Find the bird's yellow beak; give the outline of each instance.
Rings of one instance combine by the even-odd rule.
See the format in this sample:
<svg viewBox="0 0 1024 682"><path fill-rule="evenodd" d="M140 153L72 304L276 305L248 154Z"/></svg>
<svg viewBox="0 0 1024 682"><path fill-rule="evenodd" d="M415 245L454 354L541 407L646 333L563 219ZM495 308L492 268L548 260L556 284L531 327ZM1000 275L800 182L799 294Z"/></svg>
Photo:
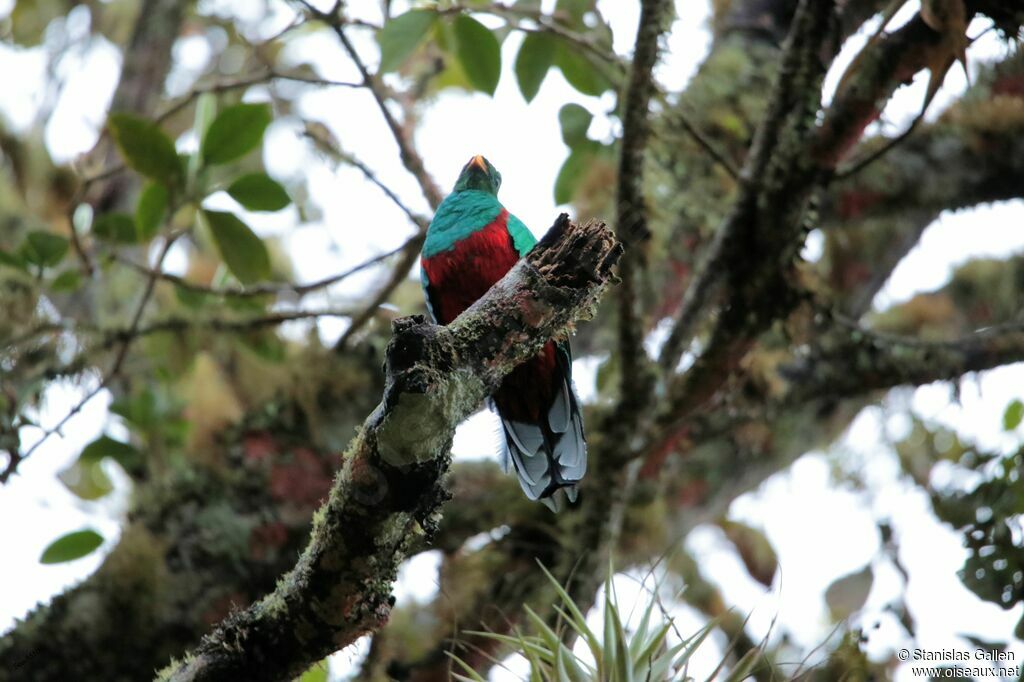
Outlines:
<svg viewBox="0 0 1024 682"><path fill-rule="evenodd" d="M476 155L469 161L469 166L474 166L480 169L485 172L487 171L487 163L485 159L482 155Z"/></svg>

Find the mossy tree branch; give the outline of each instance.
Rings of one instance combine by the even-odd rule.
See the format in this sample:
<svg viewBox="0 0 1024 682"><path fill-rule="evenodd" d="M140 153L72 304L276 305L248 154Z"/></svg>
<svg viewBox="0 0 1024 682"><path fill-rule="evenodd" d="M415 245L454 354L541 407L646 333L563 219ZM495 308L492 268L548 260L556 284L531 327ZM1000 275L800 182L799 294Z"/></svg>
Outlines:
<svg viewBox="0 0 1024 682"><path fill-rule="evenodd" d="M966 373L987 369L1024 360L1024 325L1017 323L987 329L955 339L944 341L924 341L918 338L892 336L865 329L839 329L832 343L824 344L786 369L785 374L794 386L787 394L787 401L808 402L822 398L832 400L902 385L919 385L941 380L954 379Z"/></svg>
<svg viewBox="0 0 1024 682"><path fill-rule="evenodd" d="M644 0L641 4L641 13L628 86L624 99L623 127L617 181L617 210L616 233L629 244L644 241L649 237L648 221L644 195L644 159L650 132L650 102L656 88L653 71L659 52L659 41L670 20L672 5L665 0ZM644 267L643 249L632 249L620 266L622 284L618 293L618 351L622 362L621 389L624 407L635 406L642 409L652 382L644 380L648 373L646 353L643 348L643 333L646 326L640 306L638 287Z"/></svg>
<svg viewBox="0 0 1024 682"><path fill-rule="evenodd" d="M482 298L448 327L436 327L417 317L397 320L387 355L385 396L345 453L345 463L326 503L315 516L311 540L294 569L280 581L277 590L249 608L228 618L181 663L168 667L160 679L181 681L227 679L277 680L295 676L326 655L379 628L387 619L393 603L391 588L400 563L418 536L430 536L438 529L441 504L449 497L442 480L450 461L450 448L456 425L471 414L510 370L536 352L549 338L565 333L577 319L590 313L611 278L622 248L603 224L574 225L563 215L536 247Z"/></svg>
<svg viewBox="0 0 1024 682"><path fill-rule="evenodd" d="M794 22L772 104L761 125L744 169L739 195L730 214L718 232L703 265L689 289L660 358L663 367L674 367L698 323L714 300L721 300L720 313L712 322L705 348L690 370L673 382L669 407L660 423L680 425L690 413L714 394L771 322L785 317L797 303L790 281L791 267L805 229L802 210L815 188L825 182L901 83L934 61L935 53L946 49L938 36L918 16L897 31L868 47L849 69L832 104L823 112L821 124L811 126L809 118L816 113L823 69L817 60L817 49L825 40L829 3L802 3ZM718 299L712 295L720 287Z"/></svg>

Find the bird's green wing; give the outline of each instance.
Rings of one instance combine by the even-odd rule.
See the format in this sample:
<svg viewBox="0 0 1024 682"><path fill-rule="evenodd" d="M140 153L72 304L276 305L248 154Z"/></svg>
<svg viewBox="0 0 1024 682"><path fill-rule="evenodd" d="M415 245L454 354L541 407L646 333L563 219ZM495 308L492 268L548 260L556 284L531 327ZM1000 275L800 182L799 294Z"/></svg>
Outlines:
<svg viewBox="0 0 1024 682"><path fill-rule="evenodd" d="M513 244L518 253L521 257L531 250L537 241L534 236L522 221L514 215L510 214L507 221L507 228L512 238Z"/></svg>

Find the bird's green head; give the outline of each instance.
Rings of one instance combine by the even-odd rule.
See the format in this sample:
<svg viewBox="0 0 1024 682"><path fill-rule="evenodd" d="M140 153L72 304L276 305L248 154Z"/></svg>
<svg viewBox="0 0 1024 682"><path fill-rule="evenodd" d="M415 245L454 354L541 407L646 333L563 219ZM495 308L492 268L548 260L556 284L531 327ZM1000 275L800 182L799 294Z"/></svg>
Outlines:
<svg viewBox="0 0 1024 682"><path fill-rule="evenodd" d="M487 159L480 155L476 155L464 166L454 187L453 191L476 190L483 191L496 196L501 184L501 175Z"/></svg>

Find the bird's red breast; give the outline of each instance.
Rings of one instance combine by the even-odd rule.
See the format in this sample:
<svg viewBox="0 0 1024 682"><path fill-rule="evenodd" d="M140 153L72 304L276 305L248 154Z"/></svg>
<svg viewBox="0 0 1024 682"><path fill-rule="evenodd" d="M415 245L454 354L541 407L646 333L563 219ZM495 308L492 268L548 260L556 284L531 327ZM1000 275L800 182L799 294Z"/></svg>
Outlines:
<svg viewBox="0 0 1024 682"><path fill-rule="evenodd" d="M448 324L483 295L510 270L520 257L513 244L507 229L508 211L504 209L493 222L454 244L454 248L420 260L431 289L431 302L438 324ZM494 398L503 416L527 423L537 423L552 403L554 393L558 388L555 381L556 349L554 342L549 342L538 355L516 368L506 377Z"/></svg>
<svg viewBox="0 0 1024 682"><path fill-rule="evenodd" d="M504 276L520 257L514 247L506 226L508 217L508 211L503 209L494 221L456 243L451 249L420 260L432 292L432 304L439 324L448 324L485 293L490 287Z"/></svg>

